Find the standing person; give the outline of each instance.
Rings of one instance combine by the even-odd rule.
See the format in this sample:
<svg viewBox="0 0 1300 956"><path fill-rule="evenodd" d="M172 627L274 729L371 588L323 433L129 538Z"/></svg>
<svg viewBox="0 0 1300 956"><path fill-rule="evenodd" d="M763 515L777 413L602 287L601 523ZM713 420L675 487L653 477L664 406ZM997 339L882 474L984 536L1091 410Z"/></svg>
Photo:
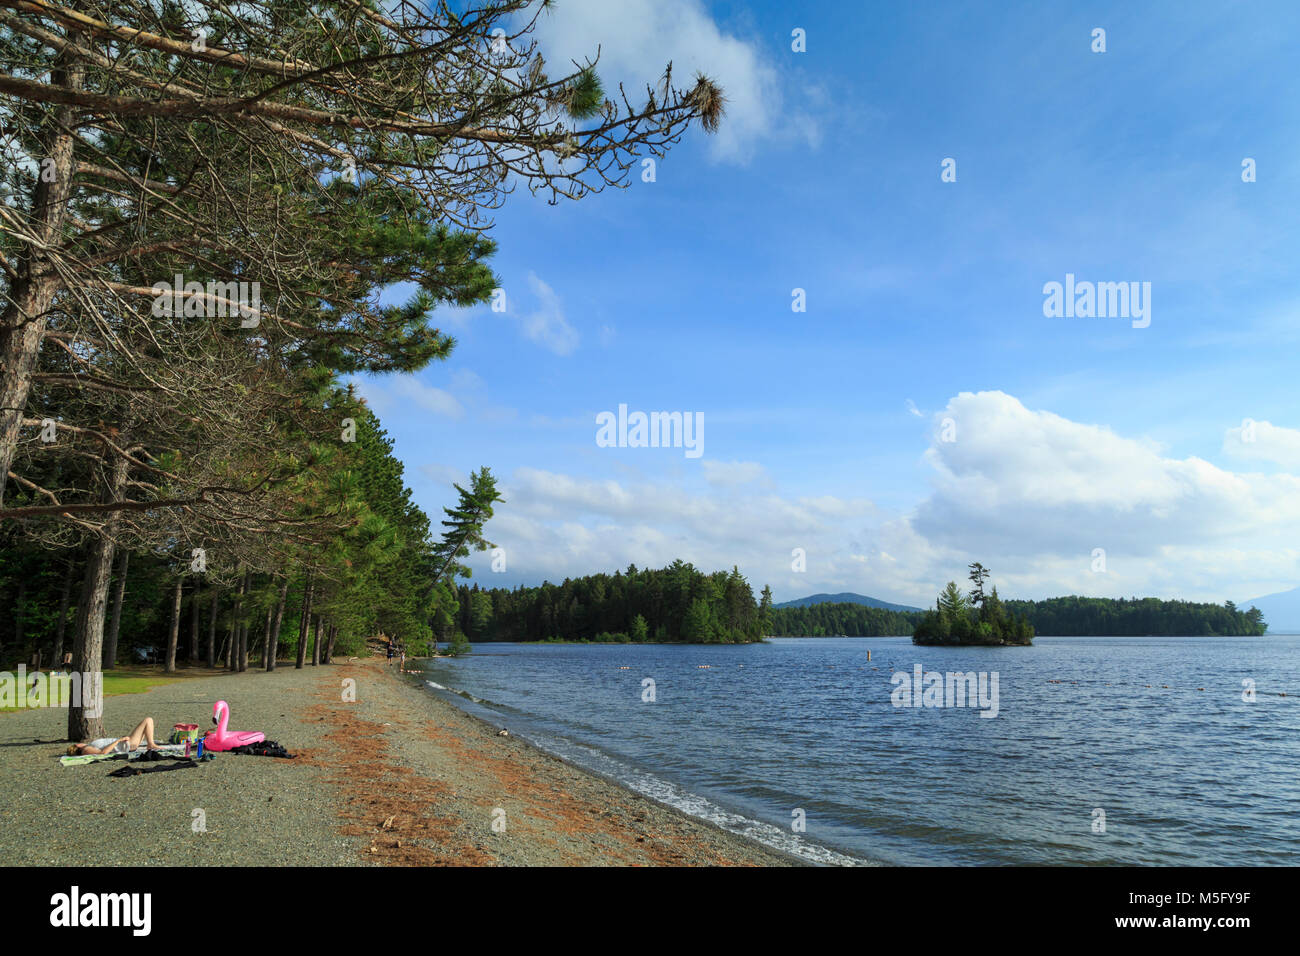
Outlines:
<svg viewBox="0 0 1300 956"><path fill-rule="evenodd" d="M394 656L394 642L390 639L388 643L386 656L388 664L391 668Z"/></svg>
<svg viewBox="0 0 1300 956"><path fill-rule="evenodd" d="M405 664L406 654L404 645L401 650L399 668L404 674L405 670Z"/></svg>

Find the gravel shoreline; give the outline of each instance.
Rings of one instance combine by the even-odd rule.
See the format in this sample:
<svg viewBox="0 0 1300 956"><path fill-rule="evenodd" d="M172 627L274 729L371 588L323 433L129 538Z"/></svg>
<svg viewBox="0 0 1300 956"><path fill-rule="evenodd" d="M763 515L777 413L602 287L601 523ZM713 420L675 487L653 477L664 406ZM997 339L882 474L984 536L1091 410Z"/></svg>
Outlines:
<svg viewBox="0 0 1300 956"><path fill-rule="evenodd" d="M209 726L213 700L229 701L233 729L261 731L299 756L293 760L223 754L196 768L124 778L109 777L121 760L62 768L66 711L48 708L0 715L0 845L11 865L236 865L273 866L454 865L792 865L796 860L667 807L538 750L435 697L377 659L310 668L191 677L141 693L111 697L105 703L105 734L125 734L143 716L154 716L161 736L178 721Z"/></svg>

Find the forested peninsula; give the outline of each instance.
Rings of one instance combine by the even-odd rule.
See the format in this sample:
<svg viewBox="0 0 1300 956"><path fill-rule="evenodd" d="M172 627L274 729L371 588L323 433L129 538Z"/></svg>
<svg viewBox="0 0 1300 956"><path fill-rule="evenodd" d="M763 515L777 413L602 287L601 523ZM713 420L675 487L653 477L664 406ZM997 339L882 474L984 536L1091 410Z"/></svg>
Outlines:
<svg viewBox="0 0 1300 956"><path fill-rule="evenodd" d="M459 586L456 597L457 613L434 622L439 640L451 640L457 632L471 641L573 641L657 643L744 643L758 641L769 632L768 617L773 613L770 589L764 587L761 599L756 601L749 584L737 568L707 573L679 560L660 570L642 570L631 564L625 571L589 575L534 587L480 589L477 584Z"/></svg>
<svg viewBox="0 0 1300 956"><path fill-rule="evenodd" d="M680 560L661 570L641 569L631 564L626 570L582 576L533 587L485 588L468 581L459 582L434 623L438 641L545 641L661 643L745 643L765 637L864 636L911 636L931 611L903 612L850 603L824 603L800 607L774 608L770 588L765 586L757 600L740 570L706 572ZM987 603L991 626L1006 643L1027 643L1024 630L1049 635L1183 636L1208 635L1240 636L1262 634L1266 625L1257 609L1241 612L1230 602L1224 605L1143 598L1122 599L1063 597L1041 601L999 600L994 590L985 601L970 601L965 607L967 614ZM968 643L993 643L987 634Z"/></svg>
<svg viewBox="0 0 1300 956"><path fill-rule="evenodd" d="M1151 598L1108 598L1065 596L1036 601L1003 600L1006 611L1023 617L1038 634L1058 636L1256 636L1264 634L1267 625L1258 609L1240 610L1230 601L1223 605ZM808 637L817 636L910 636L926 612L895 612L853 604L834 603L772 610L770 636Z"/></svg>

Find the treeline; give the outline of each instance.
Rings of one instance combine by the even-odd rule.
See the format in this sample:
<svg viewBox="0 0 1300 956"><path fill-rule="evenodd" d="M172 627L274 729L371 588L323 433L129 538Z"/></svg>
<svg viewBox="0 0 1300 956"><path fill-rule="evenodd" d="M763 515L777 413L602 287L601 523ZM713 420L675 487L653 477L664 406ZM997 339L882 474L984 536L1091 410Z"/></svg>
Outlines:
<svg viewBox="0 0 1300 956"><path fill-rule="evenodd" d="M6 85L0 106L0 284L0 656L12 661L37 653L94 673L140 645L159 649L169 670L186 657L244 669L260 655L273 667L281 645L293 648L296 664L352 649L377 629L415 646L453 615L452 581L468 573L460 559L485 543L480 531L498 497L486 468L473 476L438 539L410 498L379 422L344 385L355 374L414 373L448 356L456 343L433 322L437 308L486 303L502 285L490 268L492 215L520 185L557 203L625 184L642 152L664 155L694 120L712 131L723 113L722 91L701 75L679 90L668 71L640 105L607 97L591 65L551 72L531 41L539 0L475 0L462 4L327 4L326 16L295 0L248 0L234 13L221 4L141 0L72 13L57 4L19 4L0 18ZM95 701L69 708L68 736L80 740L103 735Z"/></svg>
<svg viewBox="0 0 1300 956"><path fill-rule="evenodd" d="M1222 605L1150 598L1117 599L1075 596L1066 596L1037 601L1009 600L1005 602L1006 610L1027 617L1038 633L1059 636L1254 636L1264 635L1267 625L1257 607L1241 612L1231 600Z"/></svg>
<svg viewBox="0 0 1300 956"><path fill-rule="evenodd" d="M1264 634L1267 626L1259 609L1239 610L1232 601L1222 605L1150 598L1119 599L1071 596L1036 601L1008 600L1001 602L1007 614L1023 619L1036 634L1056 636L1255 636ZM773 610L770 635L793 637L838 636L910 636L928 612L890 612L859 605L835 603Z"/></svg>
<svg viewBox="0 0 1300 956"><path fill-rule="evenodd" d="M335 656L363 653L368 635L389 635L417 654L430 650L433 617L439 610L437 581L465 571L458 559L483 542L480 532L497 498L492 474L485 468L464 488L441 542L432 539L429 519L411 500L389 438L367 407L353 409L355 433L328 465L318 464L319 478L338 487L340 505L351 518L345 528L323 521L333 536L311 554L297 555L283 571L265 570L267 561L294 557L281 540L259 554L246 545L233 557L223 553L219 537L204 538L202 547L186 548L183 542L164 542L149 549L138 538L117 540L112 573L103 587L86 573L98 544L93 538L65 548L40 547L13 525L0 527L0 634L0 660L46 667L60 665L73 650L85 604L103 593L106 601L101 661L105 671L129 662L156 661L169 671L182 664L244 671L255 665L272 671L281 659L301 666L328 663Z"/></svg>
<svg viewBox="0 0 1300 956"><path fill-rule="evenodd" d="M853 603L823 603L800 607L774 608L771 613L770 635L795 637L850 636L874 637L883 636L909 636L922 616L921 612L900 612Z"/></svg>
<svg viewBox="0 0 1300 956"><path fill-rule="evenodd" d="M763 615L770 613L771 592L764 588L765 608L756 602L749 584L737 569L708 573L680 560L661 570L640 570L633 564L622 572L596 574L533 587L479 589L478 585L459 585L455 620L444 622L439 637L451 641L458 630L472 642L568 640L573 641L626 642L744 643L760 640L764 634Z"/></svg>

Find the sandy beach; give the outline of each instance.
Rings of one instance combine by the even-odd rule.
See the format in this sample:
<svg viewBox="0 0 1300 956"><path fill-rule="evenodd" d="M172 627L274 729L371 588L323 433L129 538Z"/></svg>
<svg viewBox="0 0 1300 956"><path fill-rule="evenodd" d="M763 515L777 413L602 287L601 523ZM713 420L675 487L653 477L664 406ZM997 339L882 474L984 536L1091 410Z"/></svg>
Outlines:
<svg viewBox="0 0 1300 956"><path fill-rule="evenodd" d="M581 865L789 865L794 861L567 764L439 700L380 660L369 659L317 667L190 677L140 693L110 697L105 702L105 734L124 735L144 716L153 716L163 736L175 722L191 722L208 729L213 700L229 701L231 729L262 732L298 756L293 760L225 754L194 768L117 778L108 775L123 765L119 759L63 768L66 712L58 708L0 714L0 847L15 865L312 865ZM355 702L343 700L350 681L355 682Z"/></svg>

